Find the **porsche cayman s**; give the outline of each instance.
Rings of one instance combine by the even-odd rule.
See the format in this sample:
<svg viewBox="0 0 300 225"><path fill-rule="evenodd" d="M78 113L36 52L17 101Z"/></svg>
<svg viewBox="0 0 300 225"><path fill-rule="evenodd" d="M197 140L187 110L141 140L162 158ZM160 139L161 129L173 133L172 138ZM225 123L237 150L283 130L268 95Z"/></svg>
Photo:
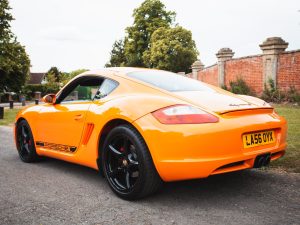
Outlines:
<svg viewBox="0 0 300 225"><path fill-rule="evenodd" d="M144 197L156 191L163 182L209 177L211 175L264 166L283 156L285 151L287 126L284 118L279 116L269 104L255 97L236 95L219 88L167 71L134 68L108 68L98 71L88 71L74 78L56 94L45 95L43 104L27 107L18 113L15 123L15 140L20 159L25 162L34 162L43 156L50 157L86 166L100 171L106 178L110 187L119 197L131 200Z"/></svg>

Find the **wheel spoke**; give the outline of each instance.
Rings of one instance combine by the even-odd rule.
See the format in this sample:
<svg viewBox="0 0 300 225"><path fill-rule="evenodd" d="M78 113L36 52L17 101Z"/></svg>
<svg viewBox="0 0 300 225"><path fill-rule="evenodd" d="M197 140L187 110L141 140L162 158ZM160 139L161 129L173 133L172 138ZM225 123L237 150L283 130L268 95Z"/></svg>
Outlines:
<svg viewBox="0 0 300 225"><path fill-rule="evenodd" d="M128 159L130 163L129 166L130 164L133 165L138 165L138 161L135 159L134 154L129 154L128 157Z"/></svg>
<svg viewBox="0 0 300 225"><path fill-rule="evenodd" d="M130 192L135 185L139 178L139 162L137 154L137 150L133 141L132 142L129 135L123 134L118 134L113 138L107 146L107 152L105 157L108 157L104 160L108 163L104 166L107 168L106 171L107 176L109 179L110 183L113 187L115 189L122 192Z"/></svg>
<svg viewBox="0 0 300 225"><path fill-rule="evenodd" d="M21 144L23 144L23 140L21 135L18 134L18 141L21 147Z"/></svg>
<svg viewBox="0 0 300 225"><path fill-rule="evenodd" d="M29 146L27 142L25 145L24 143L24 147L27 152L30 153Z"/></svg>
<svg viewBox="0 0 300 225"><path fill-rule="evenodd" d="M126 190L126 187L122 184L115 178L116 179L113 179L116 184L117 184L119 189L124 190Z"/></svg>
<svg viewBox="0 0 300 225"><path fill-rule="evenodd" d="M27 138L27 134L26 134L24 126L22 126L22 134L25 139Z"/></svg>
<svg viewBox="0 0 300 225"><path fill-rule="evenodd" d="M113 170L109 172L109 176L112 178L114 178L119 174L124 171L123 170L123 169L119 167L115 169L113 169Z"/></svg>
<svg viewBox="0 0 300 225"><path fill-rule="evenodd" d="M126 185L129 190L130 187L130 175L129 171L127 171L126 176Z"/></svg>
<svg viewBox="0 0 300 225"><path fill-rule="evenodd" d="M128 167L128 169L132 172L138 171L138 164L129 164Z"/></svg>
<svg viewBox="0 0 300 225"><path fill-rule="evenodd" d="M112 145L110 145L108 146L110 151L115 155L119 157L123 155L123 153L114 148Z"/></svg>

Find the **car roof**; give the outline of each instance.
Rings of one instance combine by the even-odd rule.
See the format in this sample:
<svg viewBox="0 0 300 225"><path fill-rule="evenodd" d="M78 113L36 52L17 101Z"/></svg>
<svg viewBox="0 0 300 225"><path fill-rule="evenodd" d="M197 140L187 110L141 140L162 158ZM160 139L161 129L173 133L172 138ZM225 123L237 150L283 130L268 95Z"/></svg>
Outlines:
<svg viewBox="0 0 300 225"><path fill-rule="evenodd" d="M107 70L116 72L126 74L132 72L139 71L150 70L152 70L147 68L131 67L111 67L109 68L104 68Z"/></svg>
<svg viewBox="0 0 300 225"><path fill-rule="evenodd" d="M126 76L128 73L133 72L151 70L153 70L160 71L156 69L143 68L133 67L107 67L109 68L105 68L96 70L90 70L83 73L77 76L93 75L97 75L110 77L114 75L121 76Z"/></svg>
<svg viewBox="0 0 300 225"><path fill-rule="evenodd" d="M107 67L109 68L105 68L94 70L89 70L78 75L72 78L59 92L75 80L82 77L89 76L97 76L109 78L114 80L118 77L124 77L128 80L131 80L138 83L141 83L141 81L136 80L128 76L126 76L128 73L138 71L155 70L160 71L156 69L141 68L135 67ZM150 85L145 83L142 85L146 85L148 86Z"/></svg>

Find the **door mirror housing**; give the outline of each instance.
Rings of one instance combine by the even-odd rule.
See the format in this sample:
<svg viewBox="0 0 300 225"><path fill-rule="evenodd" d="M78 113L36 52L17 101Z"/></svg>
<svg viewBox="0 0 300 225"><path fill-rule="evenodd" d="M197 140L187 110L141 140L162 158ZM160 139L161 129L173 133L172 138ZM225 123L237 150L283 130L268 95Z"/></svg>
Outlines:
<svg viewBox="0 0 300 225"><path fill-rule="evenodd" d="M56 100L56 95L54 94L49 94L47 95L46 95L42 98L43 102L51 104L55 104Z"/></svg>

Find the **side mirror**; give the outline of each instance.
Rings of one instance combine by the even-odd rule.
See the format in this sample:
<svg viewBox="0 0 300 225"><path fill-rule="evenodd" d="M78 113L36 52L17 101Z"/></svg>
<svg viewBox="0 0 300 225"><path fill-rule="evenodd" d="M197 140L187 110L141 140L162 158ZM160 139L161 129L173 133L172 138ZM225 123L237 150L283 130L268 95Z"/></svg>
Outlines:
<svg viewBox="0 0 300 225"><path fill-rule="evenodd" d="M42 98L43 102L51 104L55 104L56 100L56 95L54 94L49 94L47 95L46 95Z"/></svg>

